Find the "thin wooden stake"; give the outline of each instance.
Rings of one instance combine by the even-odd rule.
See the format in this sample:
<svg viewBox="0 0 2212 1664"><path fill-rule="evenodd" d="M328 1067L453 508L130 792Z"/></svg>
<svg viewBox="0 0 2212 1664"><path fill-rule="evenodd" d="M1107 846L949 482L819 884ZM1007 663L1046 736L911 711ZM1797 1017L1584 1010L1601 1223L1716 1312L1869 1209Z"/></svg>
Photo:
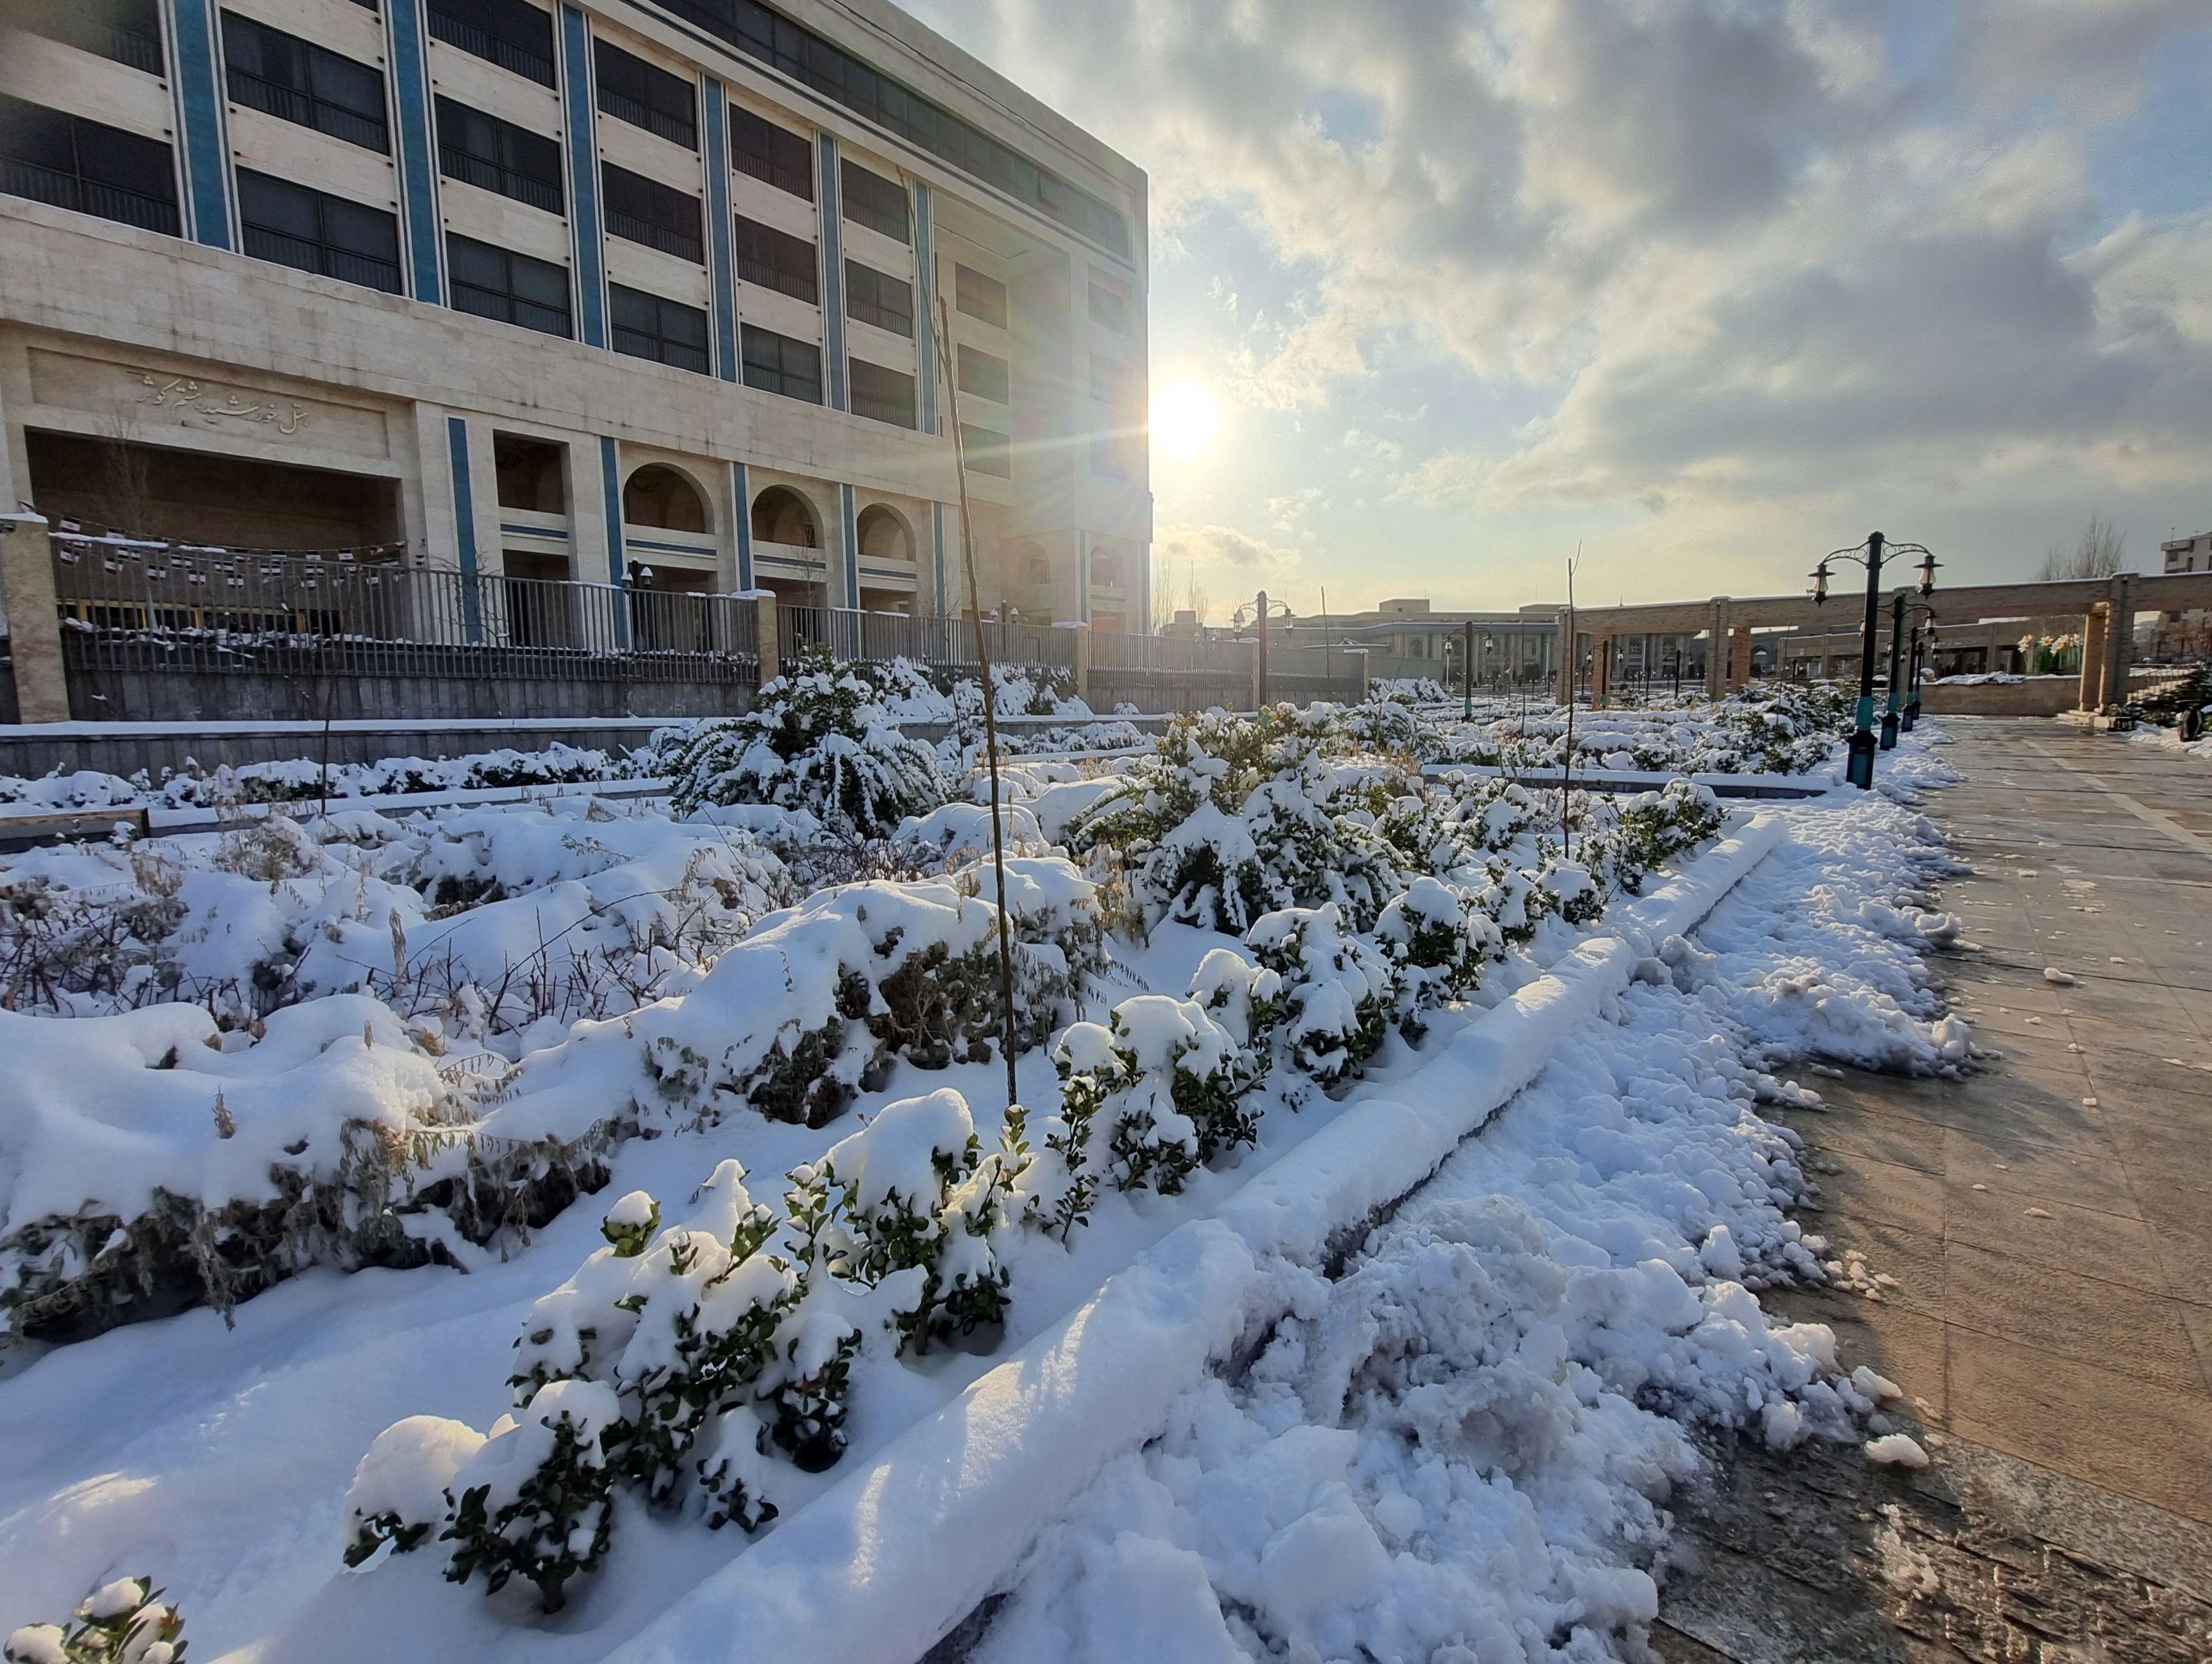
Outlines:
<svg viewBox="0 0 2212 1664"><path fill-rule="evenodd" d="M1019 1102L1016 1061L1016 1021L1012 963L1001 816L1001 792L995 725L995 688L981 615L975 555L972 514L966 480L965 451L951 343L949 313L944 296L932 273L938 324L937 342L940 383L945 391L955 448L963 563L969 594L969 612L973 629L981 678L994 858L997 891L1002 1049L1005 1058L1008 1109Z"/></svg>

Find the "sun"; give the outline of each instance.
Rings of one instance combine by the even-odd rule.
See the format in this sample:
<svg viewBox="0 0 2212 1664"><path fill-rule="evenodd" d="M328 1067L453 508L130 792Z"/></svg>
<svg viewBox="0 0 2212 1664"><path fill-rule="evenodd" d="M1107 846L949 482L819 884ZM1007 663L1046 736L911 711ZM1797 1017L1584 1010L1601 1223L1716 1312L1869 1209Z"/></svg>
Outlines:
<svg viewBox="0 0 2212 1664"><path fill-rule="evenodd" d="M1153 448L1164 458L1177 462L1194 460L1208 449L1219 423L1219 411L1212 398L1195 383L1182 380L1163 388L1152 401L1149 433Z"/></svg>

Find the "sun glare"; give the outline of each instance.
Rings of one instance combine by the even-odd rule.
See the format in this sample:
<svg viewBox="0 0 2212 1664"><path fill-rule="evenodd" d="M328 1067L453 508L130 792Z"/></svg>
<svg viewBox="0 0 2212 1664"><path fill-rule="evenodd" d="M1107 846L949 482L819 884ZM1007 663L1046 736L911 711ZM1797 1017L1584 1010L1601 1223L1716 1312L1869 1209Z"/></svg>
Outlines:
<svg viewBox="0 0 2212 1664"><path fill-rule="evenodd" d="M1149 422L1152 446L1161 456L1174 461L1194 460L1209 447L1219 423L1219 411L1211 397L1197 385L1185 380L1164 388L1153 399Z"/></svg>

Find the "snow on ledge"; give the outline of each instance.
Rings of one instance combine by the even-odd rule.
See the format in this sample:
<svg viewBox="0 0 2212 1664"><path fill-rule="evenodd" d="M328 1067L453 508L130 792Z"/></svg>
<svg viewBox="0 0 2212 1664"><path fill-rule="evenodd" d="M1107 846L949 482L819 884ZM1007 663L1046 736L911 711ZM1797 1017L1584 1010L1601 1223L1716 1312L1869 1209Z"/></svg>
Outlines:
<svg viewBox="0 0 2212 1664"><path fill-rule="evenodd" d="M1555 1043L1626 987L1639 953L1668 936L1686 933L1783 839L1780 817L1761 814L1612 921L1615 934L1594 938L1466 1029L1389 1097L1363 1100L1235 1193L1213 1218L1187 1222L1103 1284L1089 1301L904 1433L697 1588L611 1655L609 1664L702 1664L705 1661L809 1659L811 1664L911 1664L1006 1579L1038 1533L1064 1511L1104 1462L1157 1433L1176 1398L1249 1334L1263 1330L1286 1310L1290 1284L1278 1260L1318 1266L1334 1242L1426 1179L1455 1148L1540 1072Z"/></svg>

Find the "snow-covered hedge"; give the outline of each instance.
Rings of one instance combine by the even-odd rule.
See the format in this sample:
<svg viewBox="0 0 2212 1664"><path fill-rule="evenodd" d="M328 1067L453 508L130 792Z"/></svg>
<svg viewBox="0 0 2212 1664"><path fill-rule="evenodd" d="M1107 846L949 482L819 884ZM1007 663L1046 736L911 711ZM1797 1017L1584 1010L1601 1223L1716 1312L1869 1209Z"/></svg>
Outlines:
<svg viewBox="0 0 2212 1664"><path fill-rule="evenodd" d="M798 668L762 686L753 711L743 716L659 731L648 751L653 771L668 776L677 812L688 815L708 805L759 804L805 811L834 831L860 836L883 836L909 815L926 813L950 795L934 748L900 734L870 682L836 665L819 652L802 657Z"/></svg>
<svg viewBox="0 0 2212 1664"><path fill-rule="evenodd" d="M728 951L686 998L641 1012L623 1028L643 1041L645 1063L662 1102L712 1119L731 1102L745 1102L769 1117L819 1127L841 1112L856 1092L880 1084L894 1056L931 1068L992 1059L1000 1023L996 906L947 882L875 882L830 890L766 920L754 935ZM1098 933L1087 912L1091 887L1063 858L1010 860L1008 902L1015 942L1017 1042L1024 1048L1042 1043L1079 998L1082 978L1097 964Z"/></svg>
<svg viewBox="0 0 2212 1664"><path fill-rule="evenodd" d="M128 1318L204 1301L223 1310L313 1264L418 1266L434 1259L443 1225L476 1242L539 1223L605 1179L602 1156L614 1133L603 1126L572 1139L486 1136L483 1108L505 1089L510 1066L492 1054L437 1054L430 1040L365 996L336 996L275 1013L258 1042L221 1033L204 1009L175 1005L67 1023L0 1012L0 1053L9 1059L11 1110L0 1135L0 1333L88 1334Z"/></svg>
<svg viewBox="0 0 2212 1664"><path fill-rule="evenodd" d="M608 1243L530 1309L516 1344L515 1406L485 1434L440 1417L408 1417L379 1435L361 1462L347 1501L349 1564L363 1565L385 1547L408 1552L433 1540L454 1543L448 1576L462 1582L482 1572L491 1592L517 1576L534 1585L547 1612L565 1604L565 1585L604 1560L614 1522L613 1493L628 1489L653 1508L754 1531L778 1511L771 1496L781 1461L815 1473L842 1456L853 1362L875 1338L908 1351L1000 1321L1010 1278L992 1239L1011 1224L1012 1150L981 1152L964 1099L948 1090L888 1105L872 1122L791 1174L784 1216L751 1200L739 1163L725 1159L697 1193L690 1218L662 1228L659 1202L640 1191L617 1199L601 1227Z"/></svg>

